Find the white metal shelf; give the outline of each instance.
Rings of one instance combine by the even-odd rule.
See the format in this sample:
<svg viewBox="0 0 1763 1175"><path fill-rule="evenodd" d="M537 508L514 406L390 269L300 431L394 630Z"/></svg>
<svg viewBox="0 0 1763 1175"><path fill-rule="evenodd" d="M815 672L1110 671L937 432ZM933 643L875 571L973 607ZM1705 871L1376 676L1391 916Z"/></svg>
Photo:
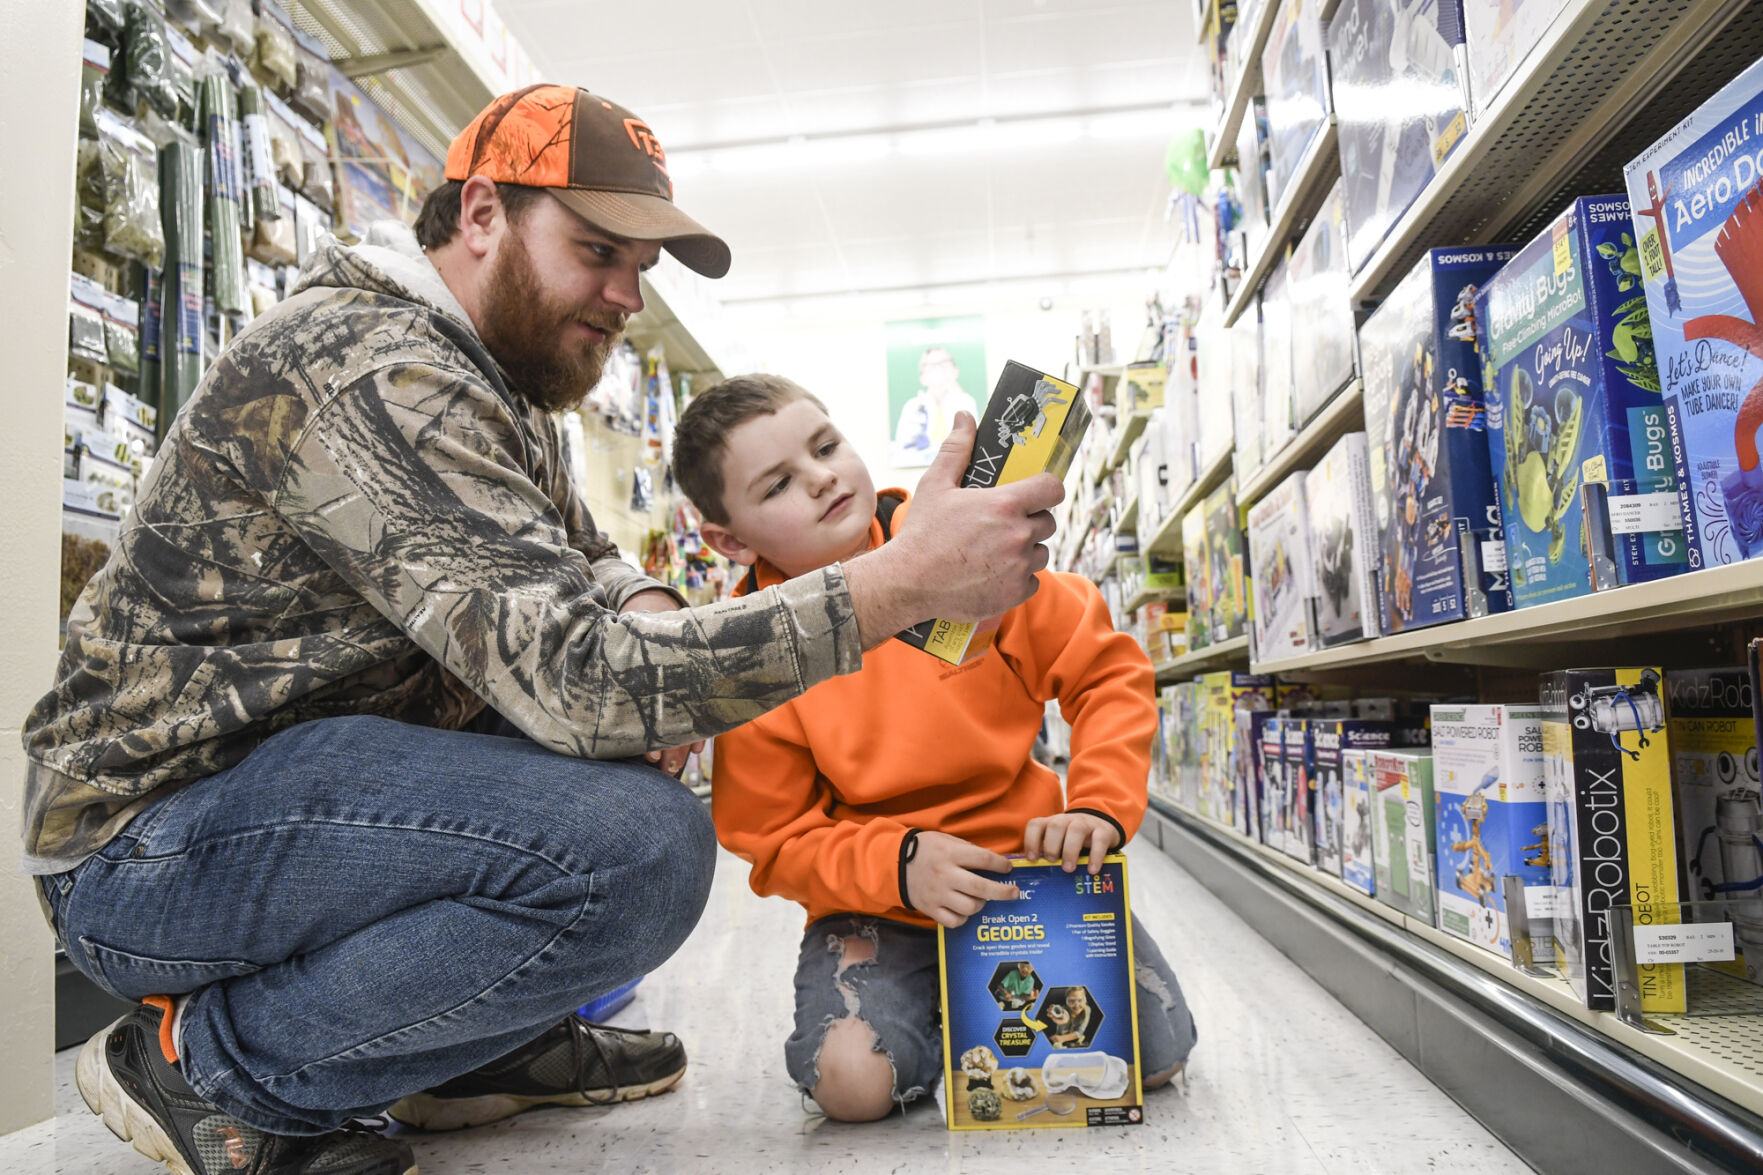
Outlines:
<svg viewBox="0 0 1763 1175"><path fill-rule="evenodd" d="M1128 500L1117 521L1116 526L1116 532L1132 532L1136 534L1136 525L1139 513L1140 503L1140 495L1135 492Z"/></svg>
<svg viewBox="0 0 1763 1175"><path fill-rule="evenodd" d="M1611 1013L1590 1011L1559 975L1535 976L1519 970L1505 957L1453 936L1364 894L1335 877L1245 835L1240 829L1182 806L1160 795L1158 804L1178 807L1187 818L1199 820L1263 859L1269 860L1311 885L1371 913L1431 945L1469 963L1534 1000L1630 1048L1691 1081L1755 1113L1763 1113L1763 1054L1737 1064L1708 1038L1723 1035L1715 1018L1650 1014L1650 1018L1677 1032L1669 1037L1640 1031ZM1746 1017L1749 1036L1757 1034L1756 1017Z"/></svg>
<svg viewBox="0 0 1763 1175"><path fill-rule="evenodd" d="M1302 158L1273 212L1270 228L1260 249L1244 269L1240 283L1225 310L1224 326L1233 325L1259 289L1296 235L1296 230L1319 205L1329 186L1339 177L1338 132L1335 116L1331 113Z"/></svg>
<svg viewBox="0 0 1763 1175"><path fill-rule="evenodd" d="M1568 195L1589 193L1567 191L1585 162L1626 131L1651 101L1675 85L1688 65L1745 6L1746 0L1575 0L1563 9L1484 115L1471 123L1467 136L1353 280L1350 297L1356 302L1370 300L1392 288L1428 247L1494 243ZM1685 81L1705 95L1731 75L1714 80L1686 75ZM1630 144L1632 156L1651 139L1643 136Z"/></svg>
<svg viewBox="0 0 1763 1175"><path fill-rule="evenodd" d="M1441 662L1486 660L1489 647L1596 641L1665 630L1676 630L1755 618L1763 609L1763 559L1680 574L1674 577L1474 619L1426 628L1296 656L1254 663L1256 673L1309 673L1418 658Z"/></svg>
<svg viewBox="0 0 1763 1175"><path fill-rule="evenodd" d="M1159 686L1173 682L1189 675L1222 668L1247 668L1249 660L1249 638L1246 634L1237 638L1190 652L1167 662L1155 663L1156 679Z"/></svg>
<svg viewBox="0 0 1763 1175"><path fill-rule="evenodd" d="M1233 467L1233 454L1228 450L1199 472L1197 478L1183 492L1148 543L1141 542L1141 550L1148 556L1154 554L1164 557L1179 556L1181 544L1180 530L1183 517L1196 505L1225 482L1231 475Z"/></svg>
<svg viewBox="0 0 1763 1175"><path fill-rule="evenodd" d="M1279 8L1279 0L1263 0L1254 25L1247 29L1239 23L1231 36L1247 35L1249 39L1246 51L1241 55L1242 70L1225 99L1222 117L1209 150L1209 166L1215 170L1223 168L1234 157L1236 140L1241 121L1250 101L1260 90L1262 79L1260 60Z"/></svg>
<svg viewBox="0 0 1763 1175"><path fill-rule="evenodd" d="M1126 460L1131 446L1143 433L1149 421L1150 415L1149 409L1132 412L1117 431L1117 435L1109 461L1105 468L1105 472L1111 472L1121 466Z"/></svg>
<svg viewBox="0 0 1763 1175"><path fill-rule="evenodd" d="M1253 503L1295 469L1312 467L1341 436L1364 428L1362 382L1356 378L1338 393L1308 424L1269 459L1238 484L1238 505L1244 507Z"/></svg>
<svg viewBox="0 0 1763 1175"><path fill-rule="evenodd" d="M1181 588L1156 587L1142 589L1129 599L1122 610L1126 613L1131 613L1150 603L1175 600L1184 596L1185 589Z"/></svg>

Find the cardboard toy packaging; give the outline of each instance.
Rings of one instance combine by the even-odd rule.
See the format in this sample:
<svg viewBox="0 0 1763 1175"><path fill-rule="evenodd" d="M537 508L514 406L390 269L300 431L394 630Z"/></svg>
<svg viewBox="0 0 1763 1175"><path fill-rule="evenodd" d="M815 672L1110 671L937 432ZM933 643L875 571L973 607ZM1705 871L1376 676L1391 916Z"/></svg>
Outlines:
<svg viewBox="0 0 1763 1175"><path fill-rule="evenodd" d="M1174 713L1173 686L1165 686L1157 693L1158 731L1154 747L1155 765L1148 777L1147 788L1149 797L1172 805L1175 801Z"/></svg>
<svg viewBox="0 0 1763 1175"><path fill-rule="evenodd" d="M1475 351L1474 295L1513 253L1507 246L1433 250L1425 255L1360 329L1370 479L1379 535L1379 591L1383 633L1390 634L1511 608L1486 438L1480 364Z"/></svg>
<svg viewBox="0 0 1763 1175"><path fill-rule="evenodd" d="M1374 570L1377 550L1375 512L1371 496L1366 433L1357 432L1344 435L1306 477L1306 497L1315 554L1315 615L1318 640L1325 648L1379 635L1379 611Z"/></svg>
<svg viewBox="0 0 1763 1175"><path fill-rule="evenodd" d="M1088 405L1076 386L1011 360L1007 361L988 401L961 485L981 489L1017 482L1045 471L1064 479L1092 417ZM932 619L898 633L897 638L946 662L959 665L986 652L996 634L997 621L981 624Z"/></svg>
<svg viewBox="0 0 1763 1175"><path fill-rule="evenodd" d="M1430 925L1438 925L1434 897L1436 814L1431 754L1414 751L1380 751L1371 754L1374 795L1372 831L1376 899Z"/></svg>
<svg viewBox="0 0 1763 1175"><path fill-rule="evenodd" d="M1305 496L1306 473L1294 472L1250 508L1248 519L1253 602L1252 621L1255 659L1265 661L1309 652L1315 644L1311 612L1313 553Z"/></svg>
<svg viewBox="0 0 1763 1175"><path fill-rule="evenodd" d="M1289 286L1292 320L1292 347L1295 358L1293 372L1294 423L1301 429L1343 388L1349 384L1357 372L1357 336L1346 253L1346 226L1341 186L1338 182L1330 191L1290 258Z"/></svg>
<svg viewBox="0 0 1763 1175"><path fill-rule="evenodd" d="M1246 542L1244 517L1236 502L1236 482L1234 476L1206 497L1203 506L1203 557L1196 570L1203 570L1208 582L1206 597L1209 613L1208 633L1212 643L1217 644L1244 636L1248 632L1250 586L1245 548Z"/></svg>
<svg viewBox="0 0 1763 1175"><path fill-rule="evenodd" d="M1348 752L1387 749L1390 743L1390 728L1387 723L1338 719L1312 721L1310 725L1313 767L1309 779L1309 796L1313 831L1314 861L1318 870L1338 878L1343 878L1343 845L1347 791L1345 758Z"/></svg>
<svg viewBox="0 0 1763 1175"><path fill-rule="evenodd" d="M1722 901L1734 929L1735 959L1709 965L1763 984L1763 862L1763 808L1759 796L1759 769L1752 682L1745 666L1727 668L1667 671L1665 678L1679 852L1680 891L1685 901Z"/></svg>
<svg viewBox="0 0 1763 1175"><path fill-rule="evenodd" d="M1235 323L1228 330L1232 355L1232 407L1235 475L1238 479L1246 478L1260 466L1262 459L1262 424L1263 376L1262 331L1258 296L1252 299Z"/></svg>
<svg viewBox="0 0 1763 1175"><path fill-rule="evenodd" d="M1538 706L1478 705L1436 705L1431 708L1433 779L1436 801L1438 926L1443 931L1505 956L1510 954L1509 924L1504 891L1504 877L1518 874L1527 890L1527 911L1534 916L1553 898L1543 758L1542 711ZM1551 957L1546 942L1536 943L1539 961Z"/></svg>
<svg viewBox="0 0 1763 1175"><path fill-rule="evenodd" d="M1236 775L1236 789L1238 805L1236 825L1249 839L1265 843L1266 831L1263 816L1265 805L1266 786L1263 770L1262 738L1266 723L1274 714L1274 709L1237 709L1233 715L1237 731L1233 759Z"/></svg>
<svg viewBox="0 0 1763 1175"><path fill-rule="evenodd" d="M1218 642L1212 631L1212 594L1213 580L1209 572L1208 541L1204 505L1192 506L1183 517L1181 527L1184 568L1192 570L1186 575L1185 589L1188 620L1187 630L1189 650L1197 650Z"/></svg>
<svg viewBox="0 0 1763 1175"><path fill-rule="evenodd" d="M1285 717L1274 713L1262 720L1260 741L1257 746L1258 768L1261 779L1261 825L1259 839L1269 847L1284 852L1289 808L1286 778L1284 740Z"/></svg>
<svg viewBox="0 0 1763 1175"><path fill-rule="evenodd" d="M1369 897L1375 893L1375 873L1372 843L1375 802L1375 750L1349 750L1343 753L1342 784L1341 880Z"/></svg>
<svg viewBox="0 0 1763 1175"><path fill-rule="evenodd" d="M1633 338L1629 347L1656 361L1690 567L1721 566L1763 554L1763 464L1759 461L1758 430L1763 421L1763 346L1757 345L1755 324L1763 321L1763 193L1756 140L1763 132L1763 60L1749 66L1686 119L1628 164L1625 172L1640 273L1644 281L1650 336Z"/></svg>
<svg viewBox="0 0 1763 1175"><path fill-rule="evenodd" d="M1464 38L1461 9L1456 0L1343 0L1327 28L1332 89L1338 123L1349 256L1353 273L1365 265L1393 227L1467 135L1462 56Z"/></svg>
<svg viewBox="0 0 1763 1175"><path fill-rule="evenodd" d="M1321 0L1280 0L1280 12L1276 15L1261 58L1270 140L1269 204L1277 210L1313 143L1317 140L1330 113L1327 59L1321 16Z"/></svg>
<svg viewBox="0 0 1763 1175"><path fill-rule="evenodd" d="M1282 259L1274 267L1260 295L1262 321L1261 412L1260 428L1262 463L1271 460L1294 436L1294 355L1288 262Z"/></svg>
<svg viewBox="0 0 1763 1175"><path fill-rule="evenodd" d="M1463 10L1472 125L1489 110L1510 78L1518 70L1569 0L1457 0Z"/></svg>
<svg viewBox="0 0 1763 1175"><path fill-rule="evenodd" d="M1650 668L1563 669L1541 675L1544 751L1548 772L1548 827L1555 896L1555 939L1562 970L1572 988L1591 1010L1612 1011L1616 1005L1610 908L1620 904L1632 905L1637 943L1648 931L1680 922L1677 857L1671 791L1671 753L1660 671ZM1684 1012L1687 1002L1681 963L1645 963L1636 952L1642 1009L1648 1012Z"/></svg>
<svg viewBox="0 0 1763 1175"><path fill-rule="evenodd" d="M1199 373L1196 410L1197 422L1195 460L1197 473L1211 469L1223 458L1230 454L1234 446L1234 407L1232 401L1235 356L1232 347L1232 329L1223 325L1221 314L1206 314L1196 326L1197 354Z"/></svg>
<svg viewBox="0 0 1763 1175"><path fill-rule="evenodd" d="M1203 728L1203 700L1198 680L1177 683L1175 690L1175 716L1177 728L1177 803L1186 810L1198 812L1200 795Z"/></svg>
<svg viewBox="0 0 1763 1175"><path fill-rule="evenodd" d="M1100 873L1065 873L1058 862L1018 862L1006 876L1021 892L1020 900L991 902L957 929L938 928L944 1054L946 1123L951 1130L1017 1129L1134 1125L1143 1121L1137 1024L1136 990L1126 857L1109 855Z"/></svg>
<svg viewBox="0 0 1763 1175"><path fill-rule="evenodd" d="M1208 772L1214 779L1217 795L1215 811L1207 813L1219 821L1247 831L1243 816L1250 802L1243 789L1245 764L1253 764L1252 744L1242 740L1238 719L1239 712L1269 710L1277 703L1278 686L1274 677L1231 671L1205 675L1209 707L1207 719L1211 742Z"/></svg>
<svg viewBox="0 0 1763 1175"><path fill-rule="evenodd" d="M1282 779L1285 833L1281 847L1287 855L1307 864L1315 864L1316 857L1311 788L1315 765L1312 735L1313 720L1287 717L1282 723L1285 771Z"/></svg>
<svg viewBox="0 0 1763 1175"><path fill-rule="evenodd" d="M1245 254L1252 259L1265 245L1270 226L1270 203L1267 196L1267 185L1271 163L1268 124L1265 99L1258 95L1251 98L1240 122L1237 141L1238 176L1237 185Z"/></svg>
<svg viewBox="0 0 1763 1175"><path fill-rule="evenodd" d="M1566 599L1600 589L1661 578L1687 568L1685 541L1670 454L1666 416L1649 342L1650 328L1625 196L1577 199L1482 288L1477 300L1486 389L1487 444L1498 489L1512 593L1517 608Z"/></svg>
<svg viewBox="0 0 1763 1175"><path fill-rule="evenodd" d="M1228 821L1231 798L1229 792L1234 783L1229 767L1230 742L1234 737L1234 718L1231 705L1231 672L1223 671L1205 674L1198 678L1200 731L1199 756L1200 789L1196 809L1201 815L1220 822Z"/></svg>

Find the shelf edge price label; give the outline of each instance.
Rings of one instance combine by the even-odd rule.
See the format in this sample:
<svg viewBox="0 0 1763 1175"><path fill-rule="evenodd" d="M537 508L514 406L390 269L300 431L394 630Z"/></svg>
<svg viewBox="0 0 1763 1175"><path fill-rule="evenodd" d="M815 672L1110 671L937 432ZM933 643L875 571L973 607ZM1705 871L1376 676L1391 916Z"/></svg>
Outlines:
<svg viewBox="0 0 1763 1175"><path fill-rule="evenodd" d="M1676 924L1634 927L1635 959L1640 965L1682 963L1729 962L1736 959L1732 925L1728 923L1712 924Z"/></svg>

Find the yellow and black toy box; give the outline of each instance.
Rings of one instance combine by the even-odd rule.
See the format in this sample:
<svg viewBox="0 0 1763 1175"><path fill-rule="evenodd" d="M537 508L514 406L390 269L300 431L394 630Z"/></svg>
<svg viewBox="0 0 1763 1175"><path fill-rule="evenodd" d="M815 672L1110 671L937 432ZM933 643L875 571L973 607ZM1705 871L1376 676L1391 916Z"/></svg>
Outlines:
<svg viewBox="0 0 1763 1175"><path fill-rule="evenodd" d="M1047 471L1064 478L1092 416L1077 386L1009 360L995 386L978 429L971 458L961 485L983 489L1017 482ZM961 664L989 649L997 628L997 620L978 623L932 619L901 632L897 638L951 664Z"/></svg>
<svg viewBox="0 0 1763 1175"><path fill-rule="evenodd" d="M1143 1120L1132 937L1125 856L1111 854L1094 876L1085 865L1067 874L1057 861L1016 863L1007 878L1021 892L1018 900L992 902L958 929L939 928L945 1067L944 1093L947 1123L951 1131L1133 1125Z"/></svg>

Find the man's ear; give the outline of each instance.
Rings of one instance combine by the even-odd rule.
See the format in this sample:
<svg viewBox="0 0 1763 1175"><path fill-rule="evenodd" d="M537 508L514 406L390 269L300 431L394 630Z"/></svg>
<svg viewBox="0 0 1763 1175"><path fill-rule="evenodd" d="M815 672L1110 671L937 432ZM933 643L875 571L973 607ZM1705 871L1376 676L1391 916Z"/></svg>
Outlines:
<svg viewBox="0 0 1763 1175"><path fill-rule="evenodd" d="M706 520L700 527L701 537L710 547L734 562L743 566L752 566L758 559L758 553L739 539L733 532L726 527Z"/></svg>
<svg viewBox="0 0 1763 1175"><path fill-rule="evenodd" d="M495 238L498 227L506 224L506 217L495 183L486 177L479 175L470 177L462 187L460 195L459 239L474 256L481 258L487 255Z"/></svg>

